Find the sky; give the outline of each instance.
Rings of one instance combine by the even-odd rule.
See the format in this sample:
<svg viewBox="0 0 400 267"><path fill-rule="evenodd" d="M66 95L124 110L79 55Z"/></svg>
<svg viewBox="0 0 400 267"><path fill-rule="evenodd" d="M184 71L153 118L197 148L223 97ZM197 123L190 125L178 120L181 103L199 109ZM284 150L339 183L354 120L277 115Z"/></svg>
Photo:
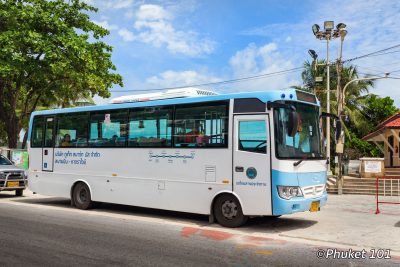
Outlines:
<svg viewBox="0 0 400 267"><path fill-rule="evenodd" d="M330 20L347 24L348 33L344 41L343 54L344 60L400 44L400 1L391 0L317 1L288 1L253 0L241 1L237 0L199 1L192 0L176 1L102 0L86 0L84 1L98 8L98 12L89 14L92 21L108 29L111 33L102 40L113 46L112 59L124 81L124 87L115 86L111 89L112 97L142 93L142 90L183 86L235 79L301 67L306 60L310 60L308 49L314 49L322 60L326 58L326 42L316 39L310 27L317 22L323 29L323 21ZM281 89L296 85L302 85L301 70L288 73L235 83L202 87L221 93ZM371 75L381 75L389 71L393 77L400 77L400 48L390 50L394 53L352 61L352 64L357 65L360 76ZM400 79L386 79L376 81L370 92L381 96L389 96L395 100L395 104L400 108ZM331 40L330 53L330 60L337 59L340 39ZM108 103L110 99L94 98L97 104Z"/></svg>

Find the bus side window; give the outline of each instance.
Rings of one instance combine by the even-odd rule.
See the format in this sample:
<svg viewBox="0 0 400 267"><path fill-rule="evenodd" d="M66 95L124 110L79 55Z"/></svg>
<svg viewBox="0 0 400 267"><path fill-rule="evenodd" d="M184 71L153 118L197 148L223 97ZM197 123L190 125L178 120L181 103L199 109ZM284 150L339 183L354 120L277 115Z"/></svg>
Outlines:
<svg viewBox="0 0 400 267"><path fill-rule="evenodd" d="M56 147L86 147L87 145L88 132L87 125L88 117L88 113L68 113L58 117L56 140Z"/></svg>
<svg viewBox="0 0 400 267"><path fill-rule="evenodd" d="M176 107L175 124L175 130L174 135L175 147L227 147L227 128L228 118L227 107L225 103L220 103L213 105L206 105L186 107Z"/></svg>
<svg viewBox="0 0 400 267"><path fill-rule="evenodd" d="M240 121L239 124L238 150L242 151L260 153L267 154L267 141L266 120L253 120L251 121Z"/></svg>
<svg viewBox="0 0 400 267"><path fill-rule="evenodd" d="M33 121L33 123L31 135L31 147L42 147L43 145L43 141L44 123L44 118L42 117L35 117Z"/></svg>
<svg viewBox="0 0 400 267"><path fill-rule="evenodd" d="M131 147L170 147L172 142L172 109L167 107L161 107L159 108L151 108L131 110L129 120L129 140L128 145Z"/></svg>
<svg viewBox="0 0 400 267"><path fill-rule="evenodd" d="M127 132L127 128L128 110L116 110L114 111L106 111L92 112L90 120L90 135L89 142L90 146L99 147L125 147L126 143Z"/></svg>

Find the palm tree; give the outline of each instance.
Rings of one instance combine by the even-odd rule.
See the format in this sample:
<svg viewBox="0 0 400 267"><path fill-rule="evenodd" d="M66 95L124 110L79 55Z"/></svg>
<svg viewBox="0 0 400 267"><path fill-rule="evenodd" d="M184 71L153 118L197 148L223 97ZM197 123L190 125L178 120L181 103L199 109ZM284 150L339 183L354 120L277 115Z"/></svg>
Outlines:
<svg viewBox="0 0 400 267"><path fill-rule="evenodd" d="M325 60L320 60L316 69L313 64L308 61L304 62L304 69L301 75L303 82L303 86L301 87L297 86L292 88L315 93L320 101L322 110L326 110L326 101L327 97L326 90L326 79L327 75L326 68L322 67L325 63ZM345 100L345 113L350 121L357 127L361 127L365 118L364 117L361 111L362 99L364 95L368 94L368 88L373 85L373 81L369 80L370 81L360 81L357 83L352 83L347 87ZM335 68L330 68L330 99L331 113L336 113L337 107L337 99L336 95L337 83L337 73ZM357 69L355 66L350 65L348 66L344 66L341 73L341 89L350 81L359 77ZM320 83L315 83L315 77L322 77L324 82Z"/></svg>

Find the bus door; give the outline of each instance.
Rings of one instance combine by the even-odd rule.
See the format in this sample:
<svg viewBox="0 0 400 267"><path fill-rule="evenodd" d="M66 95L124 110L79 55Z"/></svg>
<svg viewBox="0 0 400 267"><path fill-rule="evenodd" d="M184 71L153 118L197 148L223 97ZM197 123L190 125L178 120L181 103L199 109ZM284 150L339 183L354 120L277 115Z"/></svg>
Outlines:
<svg viewBox="0 0 400 267"><path fill-rule="evenodd" d="M52 172L53 171L54 149L54 142L55 118L53 117L45 117L45 126L44 141L42 151L42 171L48 171Z"/></svg>
<svg viewBox="0 0 400 267"><path fill-rule="evenodd" d="M270 153L270 142L269 119L268 114L262 115L238 115L234 116L233 166L233 187L234 191L239 197L242 203L243 212L248 215L267 215L272 214L271 188Z"/></svg>

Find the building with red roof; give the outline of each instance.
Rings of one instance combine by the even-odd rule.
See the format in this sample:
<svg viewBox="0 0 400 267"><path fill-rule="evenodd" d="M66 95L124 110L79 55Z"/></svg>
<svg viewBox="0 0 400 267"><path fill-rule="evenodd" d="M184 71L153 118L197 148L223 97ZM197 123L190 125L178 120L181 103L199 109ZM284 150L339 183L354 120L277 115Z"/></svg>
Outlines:
<svg viewBox="0 0 400 267"><path fill-rule="evenodd" d="M385 167L400 167L400 162L399 158L400 154L399 148L400 144L400 112L388 118L377 126L373 131L362 138L363 140L376 143L383 142L384 146L383 150L385 161Z"/></svg>

